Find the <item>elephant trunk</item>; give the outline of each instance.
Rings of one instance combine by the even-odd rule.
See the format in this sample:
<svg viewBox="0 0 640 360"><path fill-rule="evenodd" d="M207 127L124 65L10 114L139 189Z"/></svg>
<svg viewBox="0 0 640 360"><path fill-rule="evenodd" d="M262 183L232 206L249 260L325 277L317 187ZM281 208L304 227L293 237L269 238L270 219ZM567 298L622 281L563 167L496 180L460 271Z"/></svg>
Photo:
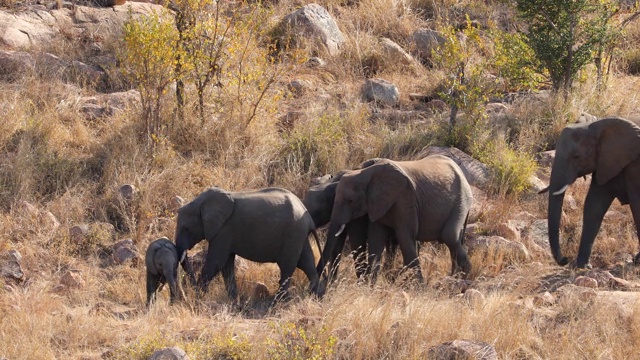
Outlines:
<svg viewBox="0 0 640 360"><path fill-rule="evenodd" d="M318 275L322 275L325 267L327 263L327 260L332 259L332 255L336 246L337 241L340 234L345 225L331 222L327 231L327 238L321 258L317 266L317 271Z"/></svg>
<svg viewBox="0 0 640 360"><path fill-rule="evenodd" d="M192 285L196 285L196 280L194 272L187 255L187 252L190 247L190 241L189 234L185 231L176 233L176 248L177 252L178 260L180 264L188 276Z"/></svg>
<svg viewBox="0 0 640 360"><path fill-rule="evenodd" d="M556 159L552 168L550 183L548 190L548 230L549 242L553 258L560 265L567 265L568 259L561 254L560 243L560 238L559 234L561 217L565 192L569 186L575 181L576 176L568 176L567 169L561 166L562 162Z"/></svg>

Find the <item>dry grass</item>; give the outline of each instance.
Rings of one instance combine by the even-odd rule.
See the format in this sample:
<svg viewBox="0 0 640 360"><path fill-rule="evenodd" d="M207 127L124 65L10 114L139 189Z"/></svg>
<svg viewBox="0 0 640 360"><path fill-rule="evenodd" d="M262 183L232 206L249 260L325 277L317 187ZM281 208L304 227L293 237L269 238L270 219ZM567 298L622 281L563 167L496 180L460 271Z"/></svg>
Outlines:
<svg viewBox="0 0 640 360"><path fill-rule="evenodd" d="M145 143L138 109L129 109L106 119L87 120L78 112L78 97L96 94L93 89L72 85L44 71L1 79L0 90L0 254L12 249L20 251L26 280L0 282L0 359L147 359L153 351L166 346L181 346L192 359L424 359L432 346L454 339L482 340L494 346L502 359L619 359L635 353L640 323L633 314L640 309L636 303L624 306L600 296L587 300L573 293L554 292L555 304L534 303L534 296L573 280L582 273L553 266L546 247L524 262L499 253L473 256L469 285L448 276L451 265L447 248L440 244L423 244L420 255L425 284L414 285L407 274L400 273L401 259L396 257L394 269L372 286L357 283L351 257L343 258L340 278L320 301L307 293L308 279L299 271L294 274L291 301L269 309L270 298L251 298L256 282L265 284L273 296L279 275L276 265L237 260L240 302L231 304L220 277L211 283L207 294L199 298L192 287L185 286L187 300L169 307L167 290L162 291L155 306L146 311L145 268L140 260L117 266L110 259L110 246L118 240L132 239L142 254L153 239L174 234L173 198L178 195L188 200L212 184L232 191L280 185L302 197L312 177L354 166L368 158L380 156L409 160L427 145L438 144L444 127L443 118L435 115L425 123L412 122L389 125L369 120L374 109L360 100L360 89L365 78L378 75L399 85L401 110L415 110L408 93L434 93L443 75L428 68L397 66L379 51L379 37L388 37L407 49L406 37L420 27L436 28L464 20L465 13L483 23L494 21L509 30L512 20L504 2L443 1L333 1L320 1L336 18L347 39L344 51L318 70L295 65L277 83L250 126L244 128L223 112L211 114L203 124L192 112L152 149ZM588 70L566 101L553 97L512 103L508 118L485 135L516 151L528 154L552 148L561 128L584 111L600 116L615 114L626 116L639 112L638 79L624 75L627 58L615 63L605 92L593 92L593 69ZM636 285L640 271L621 264L639 249L629 208L615 202L595 243L591 260L595 268L608 269ZM538 220L546 217L546 196L525 193L515 195L501 188L482 199L479 233L496 234L500 224L525 211ZM561 233L563 251L572 258L577 252L586 184L579 181L566 192L575 200L575 207L565 205ZM71 58L90 59L83 46L92 39L66 39L49 49ZM288 132L278 132L277 119L291 110L305 114ZM77 224L89 224L93 230L83 243L73 243L68 230ZM310 81L313 90L298 96L288 93L287 84L296 78ZM72 269L85 281L81 288L60 288L60 278ZM117 192L122 184L132 184L139 190L132 202L124 202ZM294 10L292 2L273 4L271 22ZM483 293L484 301L471 301L461 293L468 287ZM301 41L298 50L309 56L319 50ZM637 45L639 28L631 24L627 37ZM125 87L127 80L118 77L113 88ZM117 42L103 44L105 49L117 49ZM224 98L231 109L238 98ZM172 107L167 104L164 116L171 118ZM11 7L15 2L0 1L0 6Z"/></svg>

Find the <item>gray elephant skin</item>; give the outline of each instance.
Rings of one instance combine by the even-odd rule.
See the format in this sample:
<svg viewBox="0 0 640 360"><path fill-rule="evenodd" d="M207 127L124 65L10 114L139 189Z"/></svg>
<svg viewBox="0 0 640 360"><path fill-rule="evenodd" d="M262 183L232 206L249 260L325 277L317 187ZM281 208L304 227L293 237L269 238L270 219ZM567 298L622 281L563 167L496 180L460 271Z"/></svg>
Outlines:
<svg viewBox="0 0 640 360"><path fill-rule="evenodd" d="M617 117L611 117L592 122L584 122L568 125L561 133L556 146L556 153L550 178L548 205L548 218L549 240L552 256L559 265L569 264L569 259L562 255L560 247L559 228L565 190L579 177L592 174L592 178L584 204L582 233L575 265L580 268L587 267L595 238L601 226L603 218L615 197L623 204L630 204L637 232L640 218L640 123L637 119L629 120ZM640 260L640 253L633 258L636 265Z"/></svg>
<svg viewBox="0 0 640 360"><path fill-rule="evenodd" d="M471 188L461 170L455 162L446 156L433 155L417 161L394 161L385 159L363 169L350 171L343 175L337 187L332 211L327 240L322 258L328 258L334 249L337 238L349 222L366 214L369 220L367 245L369 256L369 267L373 282L379 269L379 260L385 242L393 230L402 254L405 267L413 268L419 281L423 280L417 255L416 242L437 241L444 243L450 251L452 263L452 274L460 271L469 274L471 267L463 242L466 223L473 199Z"/></svg>
<svg viewBox="0 0 640 360"><path fill-rule="evenodd" d="M176 228L176 244L179 256L184 259L182 265L188 273L191 269L186 252L202 240L206 239L209 243L206 261L198 279L199 290L205 291L209 283L221 270L228 295L233 300L237 300L237 287L235 279L234 264L236 255L255 262L274 262L279 266L281 274L276 300L286 297L291 277L296 268L300 268L309 279L311 292L321 297L315 265L315 259L308 237L310 233L317 237L313 220L299 198L288 190L277 188L268 188L259 190L242 192L228 192L220 188L212 187L203 192L190 202L179 209Z"/></svg>
<svg viewBox="0 0 640 360"><path fill-rule="evenodd" d="M157 291L161 290L165 283L169 283L170 295L170 302L173 303L180 298L178 280L178 253L175 244L166 237L162 237L150 243L147 249L145 257L147 290L147 306L150 306L155 300Z"/></svg>
<svg viewBox="0 0 640 360"><path fill-rule="evenodd" d="M334 280L338 274L339 260L348 236L355 264L356 277L362 278L366 271L366 246L369 221L366 215L350 221L345 229L336 239L334 250L326 260L329 267L329 277ZM347 170L343 170L333 175L327 175L313 179L310 187L306 192L302 202L308 210L317 228L321 228L330 223L336 190L340 180ZM389 239L386 243L387 253L385 264L385 268L390 268L397 249L397 242L393 239ZM375 158L364 161L354 169L363 169L383 159ZM324 262L319 262L317 270L320 275L325 266Z"/></svg>

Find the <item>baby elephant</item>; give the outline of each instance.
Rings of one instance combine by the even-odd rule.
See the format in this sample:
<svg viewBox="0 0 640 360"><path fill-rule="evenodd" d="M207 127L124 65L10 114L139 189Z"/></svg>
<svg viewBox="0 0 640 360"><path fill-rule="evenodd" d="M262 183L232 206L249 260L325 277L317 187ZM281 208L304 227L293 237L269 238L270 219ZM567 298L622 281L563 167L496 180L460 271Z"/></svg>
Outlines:
<svg viewBox="0 0 640 360"><path fill-rule="evenodd" d="M148 247L145 258L145 262L147 271L147 306L149 306L155 301L156 291L160 291L165 283L169 283L170 293L170 302L172 303L180 298L178 291L178 279L177 274L179 261L177 251L175 244L166 237L162 237L152 242Z"/></svg>

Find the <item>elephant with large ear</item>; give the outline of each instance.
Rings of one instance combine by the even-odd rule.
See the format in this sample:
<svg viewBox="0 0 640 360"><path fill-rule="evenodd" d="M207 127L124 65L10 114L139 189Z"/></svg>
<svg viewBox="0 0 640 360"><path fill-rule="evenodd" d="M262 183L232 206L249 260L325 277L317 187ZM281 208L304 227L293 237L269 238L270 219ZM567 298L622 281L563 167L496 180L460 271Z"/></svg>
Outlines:
<svg viewBox="0 0 640 360"><path fill-rule="evenodd" d="M345 229L336 239L336 244L332 253L326 260L330 270L328 275L332 279L337 278L340 259L347 237L350 245L355 263L356 277L362 278L366 270L366 250L368 219L366 215L350 221ZM336 190L338 183L347 170L343 170L334 175L327 175L312 180L311 185L305 194L303 202L311 215L317 228L325 227L330 222ZM389 239L386 243L387 255L385 259L385 268L390 268L392 261L395 257L397 246L395 239ZM362 169L372 165L381 160L379 157L364 161L354 169ZM318 264L318 274L322 273L325 264L321 260Z"/></svg>
<svg viewBox="0 0 640 360"><path fill-rule="evenodd" d="M165 283L169 283L170 295L170 302L173 303L180 298L180 289L178 279L178 253L175 244L165 237L162 237L150 243L147 249L145 257L147 290L147 306L150 306L155 300L156 296L156 292L161 290Z"/></svg>
<svg viewBox="0 0 640 360"><path fill-rule="evenodd" d="M560 249L559 230L564 194L567 188L579 177L593 173L591 181L584 205L582 234L575 264L580 269L588 264L594 240L600 228L604 216L615 197L623 204L630 204L636 228L640 225L640 129L638 120L632 121L617 117L611 117L592 122L585 122L568 125L561 133L556 146L556 152L550 179L548 205L548 219L549 239L552 255L558 264L565 265L569 262L568 258L563 256ZM640 252L634 259L636 264L640 262Z"/></svg>
<svg viewBox="0 0 640 360"><path fill-rule="evenodd" d="M296 268L300 268L309 278L311 291L317 295L322 295L315 266L315 259L308 237L312 232L319 245L313 220L299 198L288 190L277 188L268 188L260 190L241 192L229 192L213 186L203 192L190 202L179 209L176 228L176 247L184 268L189 272L191 268L185 252L205 238L209 244L205 263L198 280L199 289L205 292L209 282L221 271L229 297L237 300L237 288L234 271L234 261L236 255L252 261L261 262L274 262L279 266L281 274L276 300L286 296L291 277Z"/></svg>
<svg viewBox="0 0 640 360"><path fill-rule="evenodd" d="M343 175L337 187L323 258L330 257L338 237L349 222L364 215L369 218L367 247L369 256L369 268L374 282L379 268L379 260L385 242L391 230L394 233L403 256L404 265L414 269L419 280L423 280L417 256L416 242L437 241L444 243L449 248L452 262L452 273L459 271L469 273L471 266L466 251L462 245L466 223L473 199L471 188L458 165L452 159L439 155L433 155L417 161L394 161L385 159L363 169L351 171Z"/></svg>

